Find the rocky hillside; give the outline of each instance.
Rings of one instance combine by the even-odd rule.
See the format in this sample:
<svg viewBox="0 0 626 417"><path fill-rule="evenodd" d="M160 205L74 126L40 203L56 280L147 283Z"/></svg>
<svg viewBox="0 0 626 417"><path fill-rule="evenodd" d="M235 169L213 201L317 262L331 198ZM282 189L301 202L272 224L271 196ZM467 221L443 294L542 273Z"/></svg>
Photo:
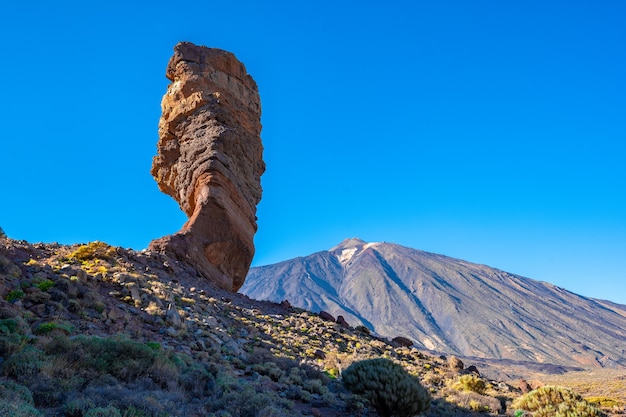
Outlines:
<svg viewBox="0 0 626 417"><path fill-rule="evenodd" d="M593 367L626 367L626 306L576 295L562 288L485 266L387 243L367 243L357 239L348 239L330 250L268 266L252 268L241 291L253 298L277 301L288 299L293 305L313 311L326 311L335 316L341 315L352 325L364 325L376 333L389 338L403 336L412 340L421 348L457 355Z"/></svg>
<svg viewBox="0 0 626 417"><path fill-rule="evenodd" d="M341 373L352 363L370 358L390 358L418 377L432 397L428 416L503 414L528 385L523 382L500 382L481 377L478 370L452 357L431 356L414 347L403 346L369 335L366 328L355 328L322 319L319 315L284 304L258 301L217 288L188 266L162 254L127 250L96 242L85 245L34 244L0 237L0 415L88 417L99 416L151 417L176 416L377 416L369 400L346 390L342 383ZM618 409L622 410L621 399L615 399Z"/></svg>

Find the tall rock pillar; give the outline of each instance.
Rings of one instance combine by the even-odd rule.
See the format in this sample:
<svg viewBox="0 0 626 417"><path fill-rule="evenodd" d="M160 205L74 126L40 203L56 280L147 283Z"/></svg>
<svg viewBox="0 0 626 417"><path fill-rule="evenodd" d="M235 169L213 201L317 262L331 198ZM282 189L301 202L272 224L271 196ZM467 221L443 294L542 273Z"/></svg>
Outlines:
<svg viewBox="0 0 626 417"><path fill-rule="evenodd" d="M185 42L176 45L165 74L171 82L162 100L162 114L159 125L158 155L154 157L151 173L157 181L160 190L174 198L189 218L179 232L150 242L149 249L169 253L192 265L205 277L224 289L237 291L244 282L254 254L253 238L256 231L256 207L262 197L260 178L266 168L262 158L263 149L260 136L261 128L261 104L256 83L232 53Z"/></svg>

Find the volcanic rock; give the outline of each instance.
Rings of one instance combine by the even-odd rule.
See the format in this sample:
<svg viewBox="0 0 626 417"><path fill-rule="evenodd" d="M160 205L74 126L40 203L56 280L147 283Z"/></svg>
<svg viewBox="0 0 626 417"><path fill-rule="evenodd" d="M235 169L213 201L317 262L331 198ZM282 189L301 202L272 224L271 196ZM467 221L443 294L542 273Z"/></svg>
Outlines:
<svg viewBox="0 0 626 417"><path fill-rule="evenodd" d="M414 345L414 342L406 337L399 336L394 338L393 337L392 341L395 345L407 347L410 347Z"/></svg>
<svg viewBox="0 0 626 417"><path fill-rule="evenodd" d="M266 168L262 158L263 149L260 137L261 127L261 104L256 83L232 53L185 42L176 45L165 74L172 82L162 100L162 114L159 125L158 155L154 157L151 173L157 181L160 190L174 198L189 218L180 231L153 241L150 245L151 250L170 253L195 268L202 275L222 288L236 292L244 281L254 254L253 238L256 231L256 206L260 201L262 192L260 177Z"/></svg>
<svg viewBox="0 0 626 417"><path fill-rule="evenodd" d="M325 311L321 311L319 314L319 317L323 320L331 322L335 322L336 321L334 317L329 313Z"/></svg>
<svg viewBox="0 0 626 417"><path fill-rule="evenodd" d="M336 322L343 327L348 328L352 327L348 323L343 316L339 315L337 318Z"/></svg>

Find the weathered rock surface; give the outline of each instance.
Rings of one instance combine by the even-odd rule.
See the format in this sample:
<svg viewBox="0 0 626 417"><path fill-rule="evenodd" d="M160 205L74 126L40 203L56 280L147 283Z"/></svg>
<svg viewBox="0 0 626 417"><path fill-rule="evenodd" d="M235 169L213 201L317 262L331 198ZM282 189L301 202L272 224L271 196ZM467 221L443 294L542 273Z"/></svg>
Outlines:
<svg viewBox="0 0 626 417"><path fill-rule="evenodd" d="M163 192L173 197L189 218L180 231L151 242L149 249L169 253L194 266L198 272L222 288L233 291L239 290L244 281L254 254L253 238L256 231L256 206L260 201L262 192L260 178L266 168L262 158L263 149L260 137L261 127L261 104L256 83L233 54L222 50L198 46L184 42L176 45L173 56L168 63L166 75L172 82L162 100L162 114L159 125L158 155L154 158L151 172Z"/></svg>

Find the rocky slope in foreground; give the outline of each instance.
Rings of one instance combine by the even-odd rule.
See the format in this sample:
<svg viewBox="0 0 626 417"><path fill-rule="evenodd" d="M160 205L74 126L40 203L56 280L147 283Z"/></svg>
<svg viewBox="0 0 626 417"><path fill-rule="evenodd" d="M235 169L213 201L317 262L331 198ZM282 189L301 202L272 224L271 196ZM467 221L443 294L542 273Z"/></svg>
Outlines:
<svg viewBox="0 0 626 417"><path fill-rule="evenodd" d="M413 348L395 346L364 331L321 320L316 314L284 305L259 301L215 287L189 266L163 254L133 251L95 242L85 245L36 244L0 238L0 415L85 417L102 416L148 417L179 416L263 417L312 416L376 416L364 398L347 392L341 383L341 371L355 361L378 357L391 358L419 377L434 397L429 415L476 415L476 410L501 414L522 391L514 386L468 374L458 360L430 356Z"/></svg>
<svg viewBox="0 0 626 417"><path fill-rule="evenodd" d="M340 373L355 361L386 356L420 378L433 397L428 416L511 415L511 403L529 386L523 381L502 382L484 377L454 357L432 356L414 347L404 347L370 335L364 328L353 328L324 320L316 314L283 304L255 300L217 288L189 266L163 254L133 251L96 242L85 245L30 244L0 237L0 414L21 417L61 416L68 417L155 417L174 416L197 417L377 416L367 400L344 389ZM605 402L614 416L624 411L625 396L614 395L598 400L598 388L586 389L585 395L598 403ZM616 387L624 386L624 380L612 378Z"/></svg>
<svg viewBox="0 0 626 417"><path fill-rule="evenodd" d="M313 311L324 310L335 316L342 315L352 325L362 324L384 337L404 336L411 339L421 348L468 357L476 357L588 367L626 367L626 306L580 296L548 283L533 280L485 266L387 243L367 243L357 239L348 239L330 250L268 266L252 268L241 291L252 298L277 301L288 299L293 305Z"/></svg>

